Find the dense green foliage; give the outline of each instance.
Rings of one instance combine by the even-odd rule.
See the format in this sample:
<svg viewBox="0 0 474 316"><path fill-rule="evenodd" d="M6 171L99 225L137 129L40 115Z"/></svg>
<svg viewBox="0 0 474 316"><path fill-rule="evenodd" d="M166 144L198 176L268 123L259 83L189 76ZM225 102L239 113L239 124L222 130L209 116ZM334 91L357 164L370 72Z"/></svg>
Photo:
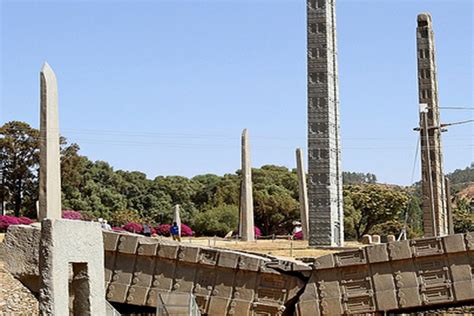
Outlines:
<svg viewBox="0 0 474 316"><path fill-rule="evenodd" d="M172 222L172 205L181 204L182 221L192 227L197 234L222 236L237 229L240 188L240 170L221 176L210 174L200 175L190 178L179 176L160 176L149 180L143 172L115 170L107 163L102 161L92 161L80 155L77 143L68 145L62 137L61 150L62 203L64 209L78 210L87 218L103 217L118 226L130 222L146 222L154 225ZM344 182L345 239L356 239L367 233L398 234L407 219L409 236L422 235L422 215L416 187L408 188L376 184L376 175L370 174L344 172ZM7 209L14 210L15 215L35 216L35 203L37 199L38 140L39 132L23 122L9 122L0 128L0 152L5 183L0 192L7 203ZM278 234L288 234L292 229L292 222L299 219L298 184L296 171L280 166L268 165L252 169L253 190L255 213L255 223L262 231L263 235ZM457 201L455 211L456 231L473 230L472 214L467 201ZM472 173L472 167L452 174L452 182L469 180L465 173Z"/></svg>

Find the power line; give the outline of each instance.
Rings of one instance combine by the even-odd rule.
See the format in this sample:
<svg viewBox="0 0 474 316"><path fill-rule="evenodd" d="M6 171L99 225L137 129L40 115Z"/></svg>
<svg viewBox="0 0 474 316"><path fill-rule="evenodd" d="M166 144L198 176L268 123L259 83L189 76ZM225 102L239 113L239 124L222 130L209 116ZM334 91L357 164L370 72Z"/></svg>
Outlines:
<svg viewBox="0 0 474 316"><path fill-rule="evenodd" d="M439 109L443 109L458 110L474 110L474 107L439 107Z"/></svg>

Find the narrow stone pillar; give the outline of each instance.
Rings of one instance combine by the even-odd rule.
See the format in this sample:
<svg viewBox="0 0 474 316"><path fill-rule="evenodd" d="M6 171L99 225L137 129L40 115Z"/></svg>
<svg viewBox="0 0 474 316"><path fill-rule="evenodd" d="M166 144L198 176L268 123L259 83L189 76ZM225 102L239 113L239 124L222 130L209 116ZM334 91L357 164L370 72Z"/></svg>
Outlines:
<svg viewBox="0 0 474 316"><path fill-rule="evenodd" d="M419 103L426 109L420 112L421 161L422 165L422 192L423 198L422 202L424 234L426 237L431 236L442 236L448 234L448 222L446 208L445 188L442 157L440 117L439 111L437 74L435 52L435 42L431 15L427 13L420 13L417 19L417 51L418 73Z"/></svg>
<svg viewBox="0 0 474 316"><path fill-rule="evenodd" d="M241 183L240 212L240 233L243 241L254 241L254 216L253 201L252 184L251 173L250 152L247 129L244 129L242 134L241 145L241 174L242 178Z"/></svg>
<svg viewBox="0 0 474 316"><path fill-rule="evenodd" d="M39 215L38 220L40 221L46 218L53 219L61 219L61 187L60 164L59 130L58 107L58 99L57 82L55 74L49 65L45 63L42 68L40 74L40 156L39 181L40 179L39 194Z"/></svg>
<svg viewBox="0 0 474 316"><path fill-rule="evenodd" d="M176 222L178 226L179 230L179 236L181 236L181 227L180 210L180 205L178 204L177 203L174 207L174 211L173 222Z"/></svg>
<svg viewBox="0 0 474 316"><path fill-rule="evenodd" d="M299 191L300 213L303 235L303 240L308 240L309 235L308 224L308 215L309 209L308 202L307 187L306 176L303 159L303 152L301 148L297 148L296 151L297 173L298 177Z"/></svg>
<svg viewBox="0 0 474 316"><path fill-rule="evenodd" d="M344 234L341 157L341 149L340 142L338 77L335 0L307 0L307 34L308 108L308 184L309 206L309 246L343 246Z"/></svg>
<svg viewBox="0 0 474 316"><path fill-rule="evenodd" d="M40 289L40 314L58 316L69 315L71 310L73 315L105 315L104 253L102 229L98 223L61 219L61 196L60 161L57 86L55 74L46 62L40 73L41 86L40 141L40 177L39 218L41 222L41 236L39 253ZM69 271L73 272L72 282L69 287ZM72 303L69 294L74 296Z"/></svg>

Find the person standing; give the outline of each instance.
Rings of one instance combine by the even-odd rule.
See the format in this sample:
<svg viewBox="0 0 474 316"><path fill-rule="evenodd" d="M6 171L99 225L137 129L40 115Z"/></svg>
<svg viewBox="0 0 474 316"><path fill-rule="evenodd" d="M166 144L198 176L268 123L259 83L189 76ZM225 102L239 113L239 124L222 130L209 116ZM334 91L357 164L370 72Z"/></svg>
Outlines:
<svg viewBox="0 0 474 316"><path fill-rule="evenodd" d="M170 233L173 239L174 240L181 241L180 235L180 231L178 226L176 222L173 222L173 224L170 229Z"/></svg>

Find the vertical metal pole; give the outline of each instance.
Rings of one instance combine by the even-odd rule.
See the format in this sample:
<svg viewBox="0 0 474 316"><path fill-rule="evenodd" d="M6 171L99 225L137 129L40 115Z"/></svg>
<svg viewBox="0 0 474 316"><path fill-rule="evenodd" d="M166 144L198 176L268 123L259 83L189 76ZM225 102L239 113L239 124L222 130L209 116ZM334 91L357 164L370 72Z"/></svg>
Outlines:
<svg viewBox="0 0 474 316"><path fill-rule="evenodd" d="M454 229L453 218L452 209L450 189L450 181L446 176L445 178L445 191L447 211L448 229L448 234L454 234Z"/></svg>

